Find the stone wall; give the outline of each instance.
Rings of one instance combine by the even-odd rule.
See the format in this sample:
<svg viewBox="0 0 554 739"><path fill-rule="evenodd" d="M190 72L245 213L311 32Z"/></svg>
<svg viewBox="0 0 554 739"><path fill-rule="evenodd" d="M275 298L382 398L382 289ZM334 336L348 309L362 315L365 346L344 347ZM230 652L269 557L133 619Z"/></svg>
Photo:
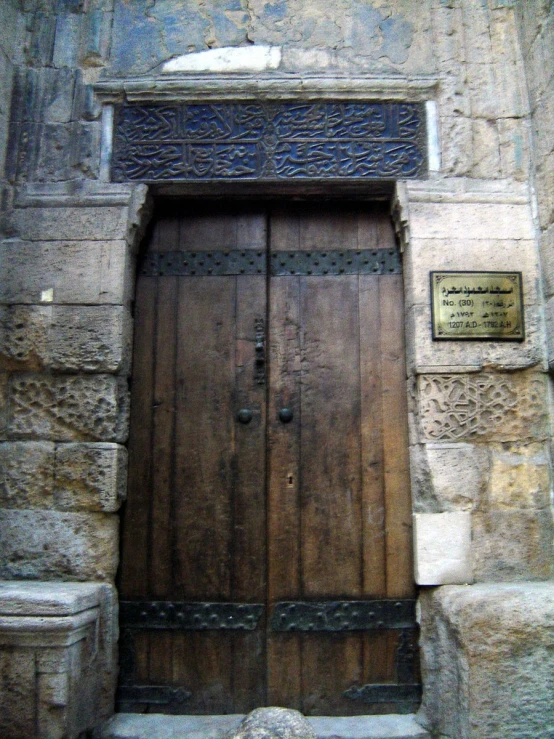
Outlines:
<svg viewBox="0 0 554 739"><path fill-rule="evenodd" d="M550 0L532 0L518 4L518 22L519 34L525 66L530 105L533 141L532 153L533 179L537 202L537 218L540 231L540 246L544 280L549 344L549 364L554 367L554 176L554 13Z"/></svg>

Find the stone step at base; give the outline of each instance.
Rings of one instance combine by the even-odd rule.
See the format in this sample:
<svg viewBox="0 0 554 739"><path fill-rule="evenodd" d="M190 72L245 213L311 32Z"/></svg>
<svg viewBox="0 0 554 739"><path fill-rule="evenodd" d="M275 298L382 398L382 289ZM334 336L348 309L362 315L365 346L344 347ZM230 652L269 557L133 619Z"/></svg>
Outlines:
<svg viewBox="0 0 554 739"><path fill-rule="evenodd" d="M243 715L216 716L185 716L125 714L121 713L116 715L96 733L94 739L223 739L228 732L237 727ZM430 739L430 735L416 722L414 715L392 715L347 717L308 717L319 739Z"/></svg>

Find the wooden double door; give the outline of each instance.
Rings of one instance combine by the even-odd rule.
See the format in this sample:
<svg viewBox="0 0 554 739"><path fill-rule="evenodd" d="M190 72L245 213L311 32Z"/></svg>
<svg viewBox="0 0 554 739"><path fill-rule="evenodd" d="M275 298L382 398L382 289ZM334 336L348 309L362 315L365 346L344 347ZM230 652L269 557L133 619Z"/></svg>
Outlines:
<svg viewBox="0 0 554 739"><path fill-rule="evenodd" d="M418 699L411 547L401 261L387 212L378 206L225 207L216 203L209 207L186 204L158 213L140 263L135 304L135 331L128 497L124 512L120 581L121 613L121 662L120 705L123 710L194 713L241 713L263 705L289 706L310 714L342 715L412 710Z"/></svg>

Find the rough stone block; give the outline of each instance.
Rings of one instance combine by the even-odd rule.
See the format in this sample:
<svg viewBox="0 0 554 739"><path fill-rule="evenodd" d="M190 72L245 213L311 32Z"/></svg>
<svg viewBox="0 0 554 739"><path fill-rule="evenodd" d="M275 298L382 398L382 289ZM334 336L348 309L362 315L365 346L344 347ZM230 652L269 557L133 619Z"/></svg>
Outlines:
<svg viewBox="0 0 554 739"><path fill-rule="evenodd" d="M112 514L94 513L70 513L40 510L14 510L0 509L0 524L3 533L0 542L0 577L7 579L62 579L111 581L115 576L118 558L118 517Z"/></svg>
<svg viewBox="0 0 554 739"><path fill-rule="evenodd" d="M240 724L236 731L230 732L229 739L261 739L268 736L281 737L285 739L317 739L315 733L305 717L299 711L282 708L271 707L256 709L247 715Z"/></svg>
<svg viewBox="0 0 554 739"><path fill-rule="evenodd" d="M12 647L0 648L0 676L2 687L0 694L0 736L16 739L26 739L36 736L35 714L36 684L35 659L34 652L28 649L23 650Z"/></svg>
<svg viewBox="0 0 554 739"><path fill-rule="evenodd" d="M459 442L457 443L429 443L412 447L410 452L411 466L411 476L414 493L414 507L417 512L434 513L465 510L469 511L479 504L487 482L489 469L489 450L486 446Z"/></svg>
<svg viewBox="0 0 554 739"><path fill-rule="evenodd" d="M124 207L104 207L33 208L35 207L16 209L13 214L13 225L17 233L23 240L38 241L62 241L66 240L85 241L106 241L126 238L128 209Z"/></svg>
<svg viewBox="0 0 554 739"><path fill-rule="evenodd" d="M0 367L6 370L41 370L48 362L48 334L52 316L52 308L48 306L34 306L14 305L12 306L0 306Z"/></svg>
<svg viewBox="0 0 554 739"><path fill-rule="evenodd" d="M75 82L75 73L71 68L56 69L49 67L41 68L28 68L26 74L26 90L23 103L23 121L29 122L62 123L67 123L71 121L71 117Z"/></svg>
<svg viewBox="0 0 554 739"><path fill-rule="evenodd" d="M62 67L77 68L78 44L80 29L80 19L78 15L71 13L58 14L56 25L53 58L53 63L55 67Z"/></svg>
<svg viewBox="0 0 554 739"><path fill-rule="evenodd" d="M549 435L545 375L528 371L513 374L501 373L422 375L418 377L418 405L421 438L431 441L489 441L498 442L537 441L546 440Z"/></svg>
<svg viewBox="0 0 554 739"><path fill-rule="evenodd" d="M500 167L502 177L509 178L513 178L518 181L526 181L529 175L529 131L525 122L519 119L502 119L497 122L499 133L500 155Z"/></svg>
<svg viewBox="0 0 554 739"><path fill-rule="evenodd" d="M486 497L486 504L490 509L495 508L501 510L536 510L549 508L550 504L551 476L550 472L551 462L548 443L532 443L527 445L515 444L491 444L491 465Z"/></svg>
<svg viewBox="0 0 554 739"><path fill-rule="evenodd" d="M49 365L53 370L95 372L127 372L130 366L132 321L128 309L118 306L94 306L90 307L72 306L54 306L52 314L52 326L49 343Z"/></svg>
<svg viewBox="0 0 554 739"><path fill-rule="evenodd" d="M528 97L525 90L525 82L520 73L520 67L513 63L492 63L490 64L468 64L468 80L470 91L472 115L476 118L493 119L523 117L529 113Z"/></svg>
<svg viewBox="0 0 554 739"><path fill-rule="evenodd" d="M491 509L473 514L473 542L472 549L474 580L494 582L535 580L552 578L554 570L554 556L553 545L554 529L551 510L544 510L512 509L512 510Z"/></svg>
<svg viewBox="0 0 554 739"><path fill-rule="evenodd" d="M422 652L424 692L421 718L425 717L432 734L453 739L532 739L554 735L554 584L546 583L482 584L467 586L448 586L422 592Z"/></svg>
<svg viewBox="0 0 554 739"><path fill-rule="evenodd" d="M0 261L3 266L4 278L0 284L0 302L5 304L22 303L37 304L43 302L45 293L49 295L49 302L60 304L122 304L129 301L131 289L131 262L128 248L124 240L102 242L76 241L60 241L34 243L14 241L7 241L0 245Z"/></svg>
<svg viewBox="0 0 554 739"><path fill-rule="evenodd" d="M130 367L131 344L131 319L128 310L120 306L38 306L16 305L12 306L0 306L0 367L9 370L21 370L34 371L46 368L64 371L126 373Z"/></svg>
<svg viewBox="0 0 554 739"><path fill-rule="evenodd" d="M543 280L543 284L546 297L550 297L554 295L554 223L541 233L540 240L541 259Z"/></svg>
<svg viewBox="0 0 554 739"><path fill-rule="evenodd" d="M410 228L413 239L448 239L457 238L465 241L482 240L490 242L491 238L498 240L534 240L535 234L530 209L527 204L495 203L417 203L410 203Z"/></svg>
<svg viewBox="0 0 554 739"><path fill-rule="evenodd" d="M117 511L126 494L127 451L124 446L108 443L62 444L56 446L56 475L54 493L56 507L61 510L84 510L110 512Z"/></svg>
<svg viewBox="0 0 554 739"><path fill-rule="evenodd" d="M535 184L537 195L539 221L542 228L547 228L550 224L554 223L554 193L551 184L554 179L554 154L549 154L536 163L536 175Z"/></svg>
<svg viewBox="0 0 554 739"><path fill-rule="evenodd" d="M457 116L441 117L440 122L441 164L442 172L448 176L461 176L468 175L471 171L472 162L471 153L472 129L471 118L457 114Z"/></svg>
<svg viewBox="0 0 554 739"><path fill-rule="evenodd" d="M1 442L0 447L0 507L7 508L50 508L53 504L54 469L54 444L47 442Z"/></svg>
<svg viewBox="0 0 554 739"><path fill-rule="evenodd" d="M479 178L497 178L500 174L500 147L498 127L496 122L491 120L475 119L472 123L472 149L473 159L472 176Z"/></svg>
<svg viewBox="0 0 554 739"><path fill-rule="evenodd" d="M7 415L8 393L8 381L9 377L8 373L0 372L0 440L5 440L7 433L7 426L8 420Z"/></svg>
<svg viewBox="0 0 554 739"><path fill-rule="evenodd" d="M467 583L472 581L471 554L471 513L458 511L443 513L414 513L414 558L415 580L418 585L433 585Z"/></svg>
<svg viewBox="0 0 554 739"><path fill-rule="evenodd" d="M127 391L116 377L103 375L89 376L63 376L53 377L37 374L17 374L10 377L9 404L10 409L9 432L16 438L38 439L42 438L59 441L125 441L127 433Z"/></svg>

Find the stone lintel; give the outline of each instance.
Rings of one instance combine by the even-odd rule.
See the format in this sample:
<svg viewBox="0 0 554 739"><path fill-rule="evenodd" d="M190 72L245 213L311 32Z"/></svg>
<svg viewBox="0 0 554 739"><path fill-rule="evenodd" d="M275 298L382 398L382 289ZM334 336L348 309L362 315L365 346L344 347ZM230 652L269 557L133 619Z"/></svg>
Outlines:
<svg viewBox="0 0 554 739"><path fill-rule="evenodd" d="M365 77L281 76L272 75L252 77L230 74L222 75L189 75L177 76L173 75L105 80L97 82L94 87L96 94L105 102L119 102L124 100L131 102L230 100L295 100L347 99L354 100L407 100L417 102L435 97L438 81L435 75L422 75L407 77L393 76Z"/></svg>

